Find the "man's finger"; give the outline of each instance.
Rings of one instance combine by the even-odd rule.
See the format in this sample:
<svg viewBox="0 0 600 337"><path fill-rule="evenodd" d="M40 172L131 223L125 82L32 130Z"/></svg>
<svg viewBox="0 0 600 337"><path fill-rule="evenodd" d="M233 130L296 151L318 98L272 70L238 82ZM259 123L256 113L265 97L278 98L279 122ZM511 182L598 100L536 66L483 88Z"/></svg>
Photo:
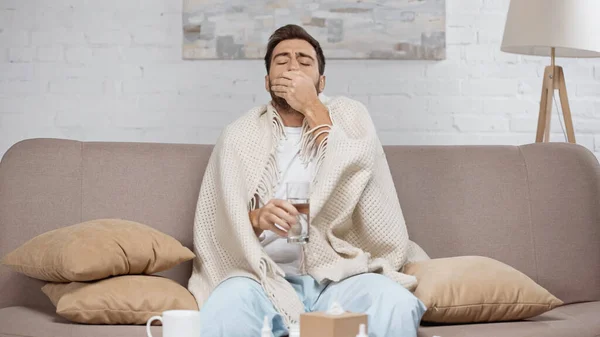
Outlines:
<svg viewBox="0 0 600 337"><path fill-rule="evenodd" d="M273 226L269 229L276 234L281 237L287 237L288 235L288 233L287 232L280 229L275 226Z"/></svg>
<svg viewBox="0 0 600 337"><path fill-rule="evenodd" d="M271 85L273 86L278 85L285 86L287 87L292 86L292 80L287 78L279 77L272 81Z"/></svg>
<svg viewBox="0 0 600 337"><path fill-rule="evenodd" d="M280 218L276 215L272 213L266 216L265 219L269 224L270 225L272 225L277 224L280 229L285 231L289 230L290 226L286 221Z"/></svg>
<svg viewBox="0 0 600 337"><path fill-rule="evenodd" d="M290 203L284 200L277 199L273 201L274 205L279 207L285 210L285 211L293 216L297 216L298 214L298 212L296 208Z"/></svg>
<svg viewBox="0 0 600 337"><path fill-rule="evenodd" d="M270 87L273 92L279 92L284 93L288 91L288 87L280 85L274 85Z"/></svg>
<svg viewBox="0 0 600 337"><path fill-rule="evenodd" d="M281 74L281 78L283 78L287 79L292 80L300 76L301 76L302 73L297 71L287 71Z"/></svg>
<svg viewBox="0 0 600 337"><path fill-rule="evenodd" d="M273 209L273 213L278 217L283 220L288 224L294 225L297 221L297 217L295 216L290 215L287 211L282 208L277 207Z"/></svg>
<svg viewBox="0 0 600 337"><path fill-rule="evenodd" d="M273 92L275 96L282 98L287 100L287 93L275 92Z"/></svg>

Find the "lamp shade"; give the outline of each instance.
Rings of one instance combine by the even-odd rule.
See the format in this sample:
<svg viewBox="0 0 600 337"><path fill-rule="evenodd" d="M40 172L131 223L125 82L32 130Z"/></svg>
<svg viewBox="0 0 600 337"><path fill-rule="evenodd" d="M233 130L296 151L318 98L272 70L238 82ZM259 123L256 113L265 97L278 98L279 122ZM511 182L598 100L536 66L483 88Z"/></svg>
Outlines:
<svg viewBox="0 0 600 337"><path fill-rule="evenodd" d="M600 57L600 0L511 0L507 17L501 49L504 52L528 55L551 56L551 47L555 47L556 57Z"/></svg>

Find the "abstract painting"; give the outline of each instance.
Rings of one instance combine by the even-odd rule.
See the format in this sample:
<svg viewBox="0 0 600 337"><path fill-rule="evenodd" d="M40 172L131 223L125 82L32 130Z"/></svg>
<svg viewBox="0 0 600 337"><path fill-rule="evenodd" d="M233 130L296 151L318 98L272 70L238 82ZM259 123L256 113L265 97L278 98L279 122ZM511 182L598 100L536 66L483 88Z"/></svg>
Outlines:
<svg viewBox="0 0 600 337"><path fill-rule="evenodd" d="M295 24L300 25L319 41L328 59L395 59L418 60L439 60L445 58L446 41L445 34L445 0L250 0L183 0L183 59L260 59L264 57L269 36L278 28L287 24Z"/></svg>

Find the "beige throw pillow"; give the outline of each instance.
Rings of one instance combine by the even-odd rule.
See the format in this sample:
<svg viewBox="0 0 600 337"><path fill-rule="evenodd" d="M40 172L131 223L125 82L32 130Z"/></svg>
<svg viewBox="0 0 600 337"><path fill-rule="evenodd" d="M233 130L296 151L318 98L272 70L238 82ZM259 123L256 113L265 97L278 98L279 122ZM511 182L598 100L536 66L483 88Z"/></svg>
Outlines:
<svg viewBox="0 0 600 337"><path fill-rule="evenodd" d="M421 321L441 323L467 323L518 320L534 317L563 304L562 302L524 274L509 266L491 258L476 256L457 257L434 259L406 264L402 272L416 276L419 283L414 293L428 308Z"/></svg>
<svg viewBox="0 0 600 337"><path fill-rule="evenodd" d="M56 307L57 314L73 322L89 324L145 324L151 316L158 315L167 310L198 310L197 304L192 294L182 286L174 281L163 277L143 275L125 275L87 283L74 282L70 283L48 283L42 289Z"/></svg>
<svg viewBox="0 0 600 337"><path fill-rule="evenodd" d="M118 275L131 274L151 274L169 269L176 265L195 257L192 251L170 236L143 224L119 219L101 219L86 222L50 231L33 238L4 257L2 263L16 271L37 279L54 282L89 281Z"/></svg>

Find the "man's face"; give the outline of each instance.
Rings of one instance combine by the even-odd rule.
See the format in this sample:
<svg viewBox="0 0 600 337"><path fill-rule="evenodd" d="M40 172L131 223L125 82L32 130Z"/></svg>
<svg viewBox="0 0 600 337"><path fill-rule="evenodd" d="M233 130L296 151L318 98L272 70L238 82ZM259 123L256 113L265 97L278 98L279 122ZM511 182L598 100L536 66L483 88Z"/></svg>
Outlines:
<svg viewBox="0 0 600 337"><path fill-rule="evenodd" d="M272 56L269 74L265 78L265 85L266 89L270 94L276 105L286 110L290 108L288 103L282 98L275 95L271 89L271 82L282 75L285 71L299 71L304 73L314 80L315 87L318 93L322 92L324 85L324 76L320 76L318 66L318 62L315 49L307 41L299 39L283 40L274 48Z"/></svg>

